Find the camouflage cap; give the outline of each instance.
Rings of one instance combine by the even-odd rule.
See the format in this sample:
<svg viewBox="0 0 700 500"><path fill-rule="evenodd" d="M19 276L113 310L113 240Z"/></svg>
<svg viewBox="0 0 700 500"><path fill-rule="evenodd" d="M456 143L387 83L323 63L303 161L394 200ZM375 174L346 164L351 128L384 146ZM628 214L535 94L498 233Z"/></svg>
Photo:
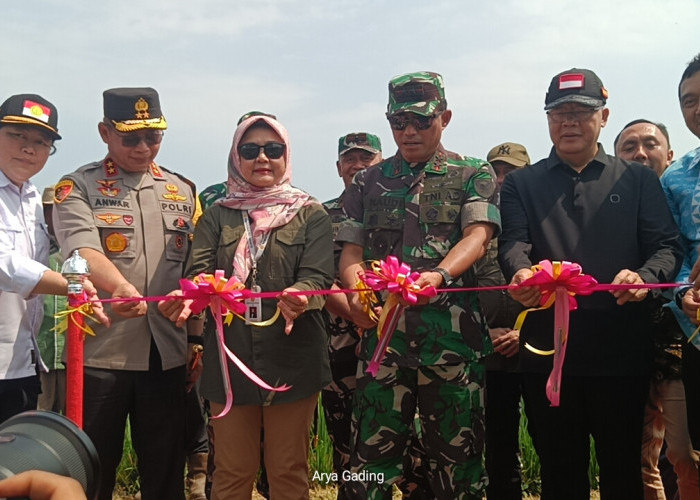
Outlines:
<svg viewBox="0 0 700 500"><path fill-rule="evenodd" d="M338 158L352 149L360 149L376 154L381 152L381 142L378 136L365 132L356 132L347 134L339 138L338 145Z"/></svg>
<svg viewBox="0 0 700 500"><path fill-rule="evenodd" d="M387 108L387 116L402 112L410 112L429 117L437 111L445 110L447 106L444 91L442 76L437 73L424 71L405 74L393 78L389 83L389 102Z"/></svg>
<svg viewBox="0 0 700 500"><path fill-rule="evenodd" d="M491 163L495 161L501 161L516 167L522 167L531 164L530 158L525 147L521 144L509 142L505 142L494 147L490 150L487 156L487 161Z"/></svg>

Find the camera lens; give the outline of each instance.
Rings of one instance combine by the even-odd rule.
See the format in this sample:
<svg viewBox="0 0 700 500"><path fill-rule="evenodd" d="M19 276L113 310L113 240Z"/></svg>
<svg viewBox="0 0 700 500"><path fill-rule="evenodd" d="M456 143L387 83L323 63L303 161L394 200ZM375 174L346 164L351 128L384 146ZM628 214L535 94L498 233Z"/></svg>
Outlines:
<svg viewBox="0 0 700 500"><path fill-rule="evenodd" d="M0 425L0 480L28 470L40 470L74 478L81 484L89 499L95 498L99 477L99 460L95 447L86 434L67 418L53 412L36 410L25 412L11 417Z"/></svg>

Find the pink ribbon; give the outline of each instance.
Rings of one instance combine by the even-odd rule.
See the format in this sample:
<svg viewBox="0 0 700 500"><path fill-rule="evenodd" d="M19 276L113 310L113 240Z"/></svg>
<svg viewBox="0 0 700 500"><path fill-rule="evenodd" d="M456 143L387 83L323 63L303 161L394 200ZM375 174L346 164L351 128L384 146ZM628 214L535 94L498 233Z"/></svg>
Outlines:
<svg viewBox="0 0 700 500"><path fill-rule="evenodd" d="M269 391L281 392L289 390L291 386L285 384L276 388L268 384L258 376L246 365L226 346L222 317L245 314L246 306L242 301L252 294L234 277L227 280L224 276L223 270L218 270L212 275L203 273L195 277L192 281L184 279L180 280L181 289L185 295L193 300L191 307L193 314L198 314L208 306L211 311L215 321L219 350L221 368L226 396L226 402L222 412L210 418L220 418L228 413L233 404L233 392L229 375L227 359L232 361L248 379L260 387Z"/></svg>
<svg viewBox="0 0 700 500"><path fill-rule="evenodd" d="M384 261L371 261L370 266L371 270L361 273L359 277L362 282L375 292L388 291L389 296L382 310L377 327L378 342L366 371L376 377L380 365L386 353L392 336L397 326L399 318L407 306L399 302L400 297L409 305L417 304L419 295L430 297L436 296L437 292L435 288L431 286L421 288L415 282L420 278L420 273L411 271L410 266L401 262L394 256L390 256Z"/></svg>
<svg viewBox="0 0 700 500"><path fill-rule="evenodd" d="M546 309L555 304L554 317L554 351L553 366L546 385L546 393L552 407L557 407L560 403L561 382L563 366L567 347L570 311L577 310L577 302L574 295L589 295L596 291L597 282L593 277L582 274L582 269L580 265L565 261L561 262L544 260L533 267L534 274L519 286L537 286L541 292L540 309ZM516 329L520 328L525 315L521 313L516 325Z"/></svg>

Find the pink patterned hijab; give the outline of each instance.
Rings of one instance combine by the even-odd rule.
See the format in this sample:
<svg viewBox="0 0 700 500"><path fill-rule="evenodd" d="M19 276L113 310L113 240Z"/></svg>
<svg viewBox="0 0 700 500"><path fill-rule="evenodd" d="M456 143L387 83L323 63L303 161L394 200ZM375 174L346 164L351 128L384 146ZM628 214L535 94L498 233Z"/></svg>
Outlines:
<svg viewBox="0 0 700 500"><path fill-rule="evenodd" d="M291 168L289 136L284 126L273 118L261 114L248 118L239 124L235 132L228 162L228 196L218 202L226 208L248 211L251 219L251 229L253 233L253 242L257 248L264 235L274 229L285 225L294 218L301 207L319 202L307 193L291 185ZM241 173L238 147L243 136L252 125L260 121L264 122L279 135L286 147L284 158L286 167L284 175L277 185L264 188L253 186L244 179ZM245 282L252 268L253 258L250 251L247 237L243 236L239 242L235 254L233 263L234 273L241 282Z"/></svg>

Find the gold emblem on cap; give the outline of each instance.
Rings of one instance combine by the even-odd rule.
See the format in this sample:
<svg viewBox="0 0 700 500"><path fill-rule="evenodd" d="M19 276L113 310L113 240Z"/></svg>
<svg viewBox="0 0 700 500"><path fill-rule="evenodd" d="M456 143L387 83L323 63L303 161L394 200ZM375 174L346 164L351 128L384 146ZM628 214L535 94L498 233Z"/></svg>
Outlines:
<svg viewBox="0 0 700 500"><path fill-rule="evenodd" d="M150 118L150 114L148 111L149 107L148 103L145 99L141 97L136 102L134 106L136 112L135 117L137 119L146 119Z"/></svg>

